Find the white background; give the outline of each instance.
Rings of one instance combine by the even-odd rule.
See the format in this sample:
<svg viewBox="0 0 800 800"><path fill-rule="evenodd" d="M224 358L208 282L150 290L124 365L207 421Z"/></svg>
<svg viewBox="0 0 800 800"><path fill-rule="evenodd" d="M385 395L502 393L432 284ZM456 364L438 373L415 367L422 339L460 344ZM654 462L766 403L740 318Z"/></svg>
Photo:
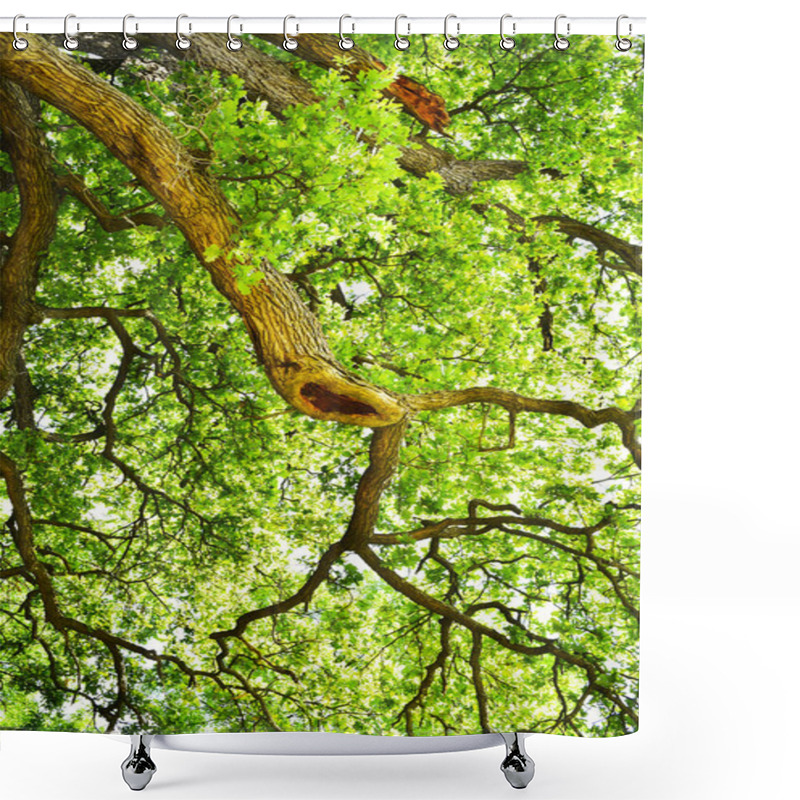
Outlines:
<svg viewBox="0 0 800 800"><path fill-rule="evenodd" d="M794 359L798 345L797 158L796 100L798 13L787 3L615 2L524 3L508 0L503 7L473 0L323 3L297 0L277 5L238 0L236 7L203 0L132 0L126 7L107 0L19 0L3 14L172 16L186 12L208 16L351 15L498 16L502 15L647 16L645 167L646 189L646 481L643 580L641 731L624 739L590 740L541 736L528 740L538 773L527 794L540 800L797 798L798 704L798 518L794 503L798 441ZM473 753L423 756L328 758L233 757L155 752L160 771L145 792L155 800L262 798L482 798L512 796L499 770L500 748ZM0 796L14 800L130 797L118 771L128 747L100 736L3 732L0 754Z"/></svg>

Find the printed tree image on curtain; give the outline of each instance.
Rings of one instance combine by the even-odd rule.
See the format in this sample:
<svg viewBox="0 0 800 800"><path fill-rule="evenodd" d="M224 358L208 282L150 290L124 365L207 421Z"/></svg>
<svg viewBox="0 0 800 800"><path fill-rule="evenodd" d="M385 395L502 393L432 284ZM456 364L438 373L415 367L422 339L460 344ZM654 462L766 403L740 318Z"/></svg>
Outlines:
<svg viewBox="0 0 800 800"><path fill-rule="evenodd" d="M252 36L234 53L217 34L195 34L187 51L176 50L174 34L140 35L138 50L123 51L118 35L81 35L79 51L67 53L57 37L28 36L28 49L15 52L6 33L0 34L0 487L0 728L120 732L331 731L374 734L443 735L515 730L597 737L637 730L639 548L642 43L617 53L613 37L573 36L566 52L553 50L551 36L518 36L513 51L500 50L498 36L463 37L457 51L444 50L440 36L415 36L403 53L389 36L357 35L354 49L342 53L336 36L301 34L296 51L283 51L280 36Z"/></svg>

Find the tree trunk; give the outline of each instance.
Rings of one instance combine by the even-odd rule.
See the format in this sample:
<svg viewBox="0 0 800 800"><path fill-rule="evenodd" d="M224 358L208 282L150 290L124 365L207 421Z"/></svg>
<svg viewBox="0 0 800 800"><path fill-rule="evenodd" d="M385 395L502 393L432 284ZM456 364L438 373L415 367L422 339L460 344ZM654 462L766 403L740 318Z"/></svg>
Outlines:
<svg viewBox="0 0 800 800"><path fill-rule="evenodd" d="M58 203L49 154L36 127L34 115L27 98L21 89L3 78L0 71L0 129L3 135L3 147L10 155L19 192L21 215L20 222L8 245L8 253L0 271L0 398L4 397L14 382L24 333L35 313L34 301L39 263L55 232Z"/></svg>

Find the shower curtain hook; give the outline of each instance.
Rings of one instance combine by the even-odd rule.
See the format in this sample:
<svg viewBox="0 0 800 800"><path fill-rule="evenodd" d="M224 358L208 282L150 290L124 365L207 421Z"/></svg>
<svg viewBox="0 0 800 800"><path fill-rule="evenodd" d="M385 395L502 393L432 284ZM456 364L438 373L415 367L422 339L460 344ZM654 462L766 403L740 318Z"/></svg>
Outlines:
<svg viewBox="0 0 800 800"><path fill-rule="evenodd" d="M187 50L191 45L191 40L181 32L180 25L182 19L188 18L188 14L179 14L176 19L176 47L180 50ZM191 21L189 24L189 32L191 32Z"/></svg>
<svg viewBox="0 0 800 800"><path fill-rule="evenodd" d="M444 38L443 45L447 50L452 51L458 48L460 43L457 37L460 32L460 23L457 19L457 15L453 14L448 14L444 20ZM456 19L456 37L451 37L448 32L448 24L450 19Z"/></svg>
<svg viewBox="0 0 800 800"><path fill-rule="evenodd" d="M626 15L621 15L617 18L616 27L616 37L615 48L621 52L625 52L631 49L632 43L630 39L620 37L621 20L630 18ZM628 21L628 35L632 35L632 24Z"/></svg>
<svg viewBox="0 0 800 800"><path fill-rule="evenodd" d="M398 15L395 19L395 39L394 46L399 51L407 50L410 46L410 40L407 38L399 36L399 23L400 19L408 19L407 15ZM407 33L410 34L410 23L407 23Z"/></svg>
<svg viewBox="0 0 800 800"><path fill-rule="evenodd" d="M296 19L296 17L288 14L284 19L283 29L284 39L282 46L287 51L294 51L298 46L297 39L289 36L288 31L288 21Z"/></svg>
<svg viewBox="0 0 800 800"><path fill-rule="evenodd" d="M79 44L78 39L70 34L68 28L69 20L76 18L76 14L67 14L64 19L64 40L63 45L66 50L76 50ZM76 23L76 31L79 31L79 24Z"/></svg>
<svg viewBox="0 0 800 800"><path fill-rule="evenodd" d="M554 48L559 51L566 50L569 46L569 40L560 36L558 29L559 21L561 19L566 19L568 15L560 14L555 17L554 30L555 35ZM570 23L567 21L567 35L570 35Z"/></svg>
<svg viewBox="0 0 800 800"><path fill-rule="evenodd" d="M339 47L343 50L350 50L354 45L354 41L350 38L343 35L343 24L345 19L353 20L350 15L345 14L340 17L339 24ZM355 22L351 23L352 33L355 31Z"/></svg>
<svg viewBox="0 0 800 800"><path fill-rule="evenodd" d="M226 45L230 52L239 51L242 48L243 44L242 40L232 34L231 29L231 24L234 19L239 19L239 17L235 15L228 16L227 27L227 35L228 39ZM243 27L240 24L240 33Z"/></svg>
<svg viewBox="0 0 800 800"><path fill-rule="evenodd" d="M19 14L14 16L12 26L13 41L11 46L18 51L22 51L28 47L28 41L25 39L20 37L17 32L17 28L18 20L25 19L24 15ZM28 24L26 21L25 26L25 30L28 31Z"/></svg>
<svg viewBox="0 0 800 800"><path fill-rule="evenodd" d="M129 51L136 49L138 45L137 40L133 37L129 36L127 29L127 23L129 19L135 19L134 15L130 14L126 14L123 18L122 27L122 33L123 37L122 42L122 47ZM138 31L138 23L134 23L134 30Z"/></svg>
<svg viewBox="0 0 800 800"><path fill-rule="evenodd" d="M513 49L515 45L515 41L513 38L505 36L504 29L504 24L506 19L512 19L512 14L504 14L500 20L500 48L506 51ZM516 34L516 23L512 21L512 34Z"/></svg>

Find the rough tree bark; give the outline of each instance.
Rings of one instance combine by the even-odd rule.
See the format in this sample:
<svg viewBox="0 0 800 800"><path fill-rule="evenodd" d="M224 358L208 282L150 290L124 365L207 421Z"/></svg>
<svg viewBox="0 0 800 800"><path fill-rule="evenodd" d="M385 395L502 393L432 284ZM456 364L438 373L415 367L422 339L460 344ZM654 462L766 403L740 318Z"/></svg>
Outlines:
<svg viewBox="0 0 800 800"><path fill-rule="evenodd" d="M241 315L253 342L256 354L277 393L298 410L314 418L372 427L395 424L408 413L401 399L355 376L337 362L316 319L301 301L288 280L265 261L256 262L237 251L239 220L217 185L198 168L193 158L162 123L134 101L75 62L73 58L35 36L30 36L28 48L20 53L11 47L11 34L0 34L0 73L71 116L95 135L121 163L130 169L157 200L180 229L201 264L209 271L213 284ZM259 270L264 277L246 293L237 284L237 273ZM210 250L219 254L212 258L205 255Z"/></svg>
<svg viewBox="0 0 800 800"><path fill-rule="evenodd" d="M356 79L360 73L372 70L385 70L387 65L356 44L345 52L339 46L339 37L331 34L303 34L296 37L298 46L293 52L295 56L330 69L337 69L352 79ZM451 121L442 97L431 92L423 85L413 79L401 74L384 91L384 96L398 101L407 112L423 124L440 134L444 134L444 129ZM283 42L283 36L274 34L257 34L258 37L280 47Z"/></svg>
<svg viewBox="0 0 800 800"><path fill-rule="evenodd" d="M156 47L174 59L188 60L207 70L215 70L226 76L237 75L242 79L249 98L267 101L269 112L278 118L283 118L288 107L296 105L306 105L320 100L312 87L284 63L267 54L249 47L232 53L224 45L225 38L220 34L197 34L192 36L192 47L178 52L174 46L174 36L166 34L149 34L138 37L144 44ZM421 177L433 172L441 176L445 188L450 194L461 195L470 192L476 182L512 179L528 169L526 162L517 160L463 160L417 137L414 146L401 148L397 164L414 176ZM125 51L120 57L130 56Z"/></svg>
<svg viewBox="0 0 800 800"><path fill-rule="evenodd" d="M44 145L36 128L32 109L23 91L17 86L4 79L0 71L0 125L3 147L10 155L19 192L21 215L20 222L8 245L9 249L0 274L0 399L6 394L15 381L19 355L25 331L35 313L34 299L39 262L54 234L56 225L57 197L49 153Z"/></svg>

